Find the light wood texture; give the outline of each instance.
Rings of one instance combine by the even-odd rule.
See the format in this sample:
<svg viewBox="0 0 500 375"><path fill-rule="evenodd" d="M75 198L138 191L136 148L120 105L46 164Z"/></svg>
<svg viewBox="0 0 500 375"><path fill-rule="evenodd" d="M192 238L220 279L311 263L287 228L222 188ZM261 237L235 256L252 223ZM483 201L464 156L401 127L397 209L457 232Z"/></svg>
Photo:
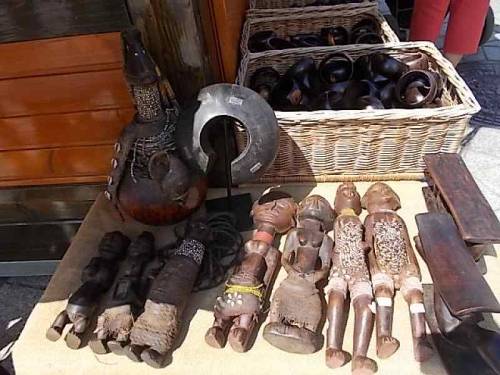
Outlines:
<svg viewBox="0 0 500 375"><path fill-rule="evenodd" d="M78 177L102 176L107 174L109 168L109 160L111 160L113 153L113 149L112 145L101 145L100 146L72 147L46 149L11 151L0 152L0 158L1 172L0 181L48 179L49 178Z"/></svg>
<svg viewBox="0 0 500 375"><path fill-rule="evenodd" d="M123 128L133 117L134 109L123 74L120 37L119 33L58 38L16 43L0 44L0 125L0 186L9 186L96 182L104 182L109 169L109 161L112 155L112 146Z"/></svg>
<svg viewBox="0 0 500 375"><path fill-rule="evenodd" d="M67 37L16 43L0 44L0 79L24 77L43 75L68 73L117 69L121 69L122 61L119 33L111 33L107 34L87 35L77 37Z"/></svg>
<svg viewBox="0 0 500 375"><path fill-rule="evenodd" d="M121 69L115 69L106 71L53 75L4 80L0 81L0 117L8 117L86 111L131 107L131 100Z"/></svg>
<svg viewBox="0 0 500 375"><path fill-rule="evenodd" d="M113 143L118 137L124 125L130 122L134 114L134 110L130 108L118 109L96 111L80 112L64 114L38 115L26 117L0 118L0 151L24 149L48 148L64 146L75 146L105 144Z"/></svg>

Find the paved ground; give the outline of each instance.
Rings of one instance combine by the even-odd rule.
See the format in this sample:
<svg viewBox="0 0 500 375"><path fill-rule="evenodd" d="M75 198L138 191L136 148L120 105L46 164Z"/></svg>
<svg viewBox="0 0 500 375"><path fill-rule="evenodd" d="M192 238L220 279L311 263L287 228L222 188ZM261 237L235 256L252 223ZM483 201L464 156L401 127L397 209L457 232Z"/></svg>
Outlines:
<svg viewBox="0 0 500 375"><path fill-rule="evenodd" d="M24 277L22 278L8 278L0 279L0 304L1 308L0 325L0 361L7 356L11 341L15 339L21 330L28 315L40 297L49 279L48 277ZM463 149L462 154L468 166L486 197L500 218L500 127L495 128L480 128L469 143ZM472 63L483 64L500 63L500 25L497 24L495 33L489 42L485 44L477 54L464 59L464 63ZM495 11L495 19L500 24L500 0L492 0L492 5ZM9 372L14 373L9 358L1 363ZM500 108L500 94L497 100Z"/></svg>

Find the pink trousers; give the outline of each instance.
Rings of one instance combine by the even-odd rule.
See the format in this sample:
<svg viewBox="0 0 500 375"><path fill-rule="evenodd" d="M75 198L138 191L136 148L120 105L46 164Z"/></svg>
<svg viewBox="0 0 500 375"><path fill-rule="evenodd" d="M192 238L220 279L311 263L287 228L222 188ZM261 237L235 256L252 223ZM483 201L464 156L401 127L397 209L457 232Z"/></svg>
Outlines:
<svg viewBox="0 0 500 375"><path fill-rule="evenodd" d="M477 51L489 5L489 0L416 0L412 18L410 34L410 40L415 41L430 41L435 42L439 35L442 23L449 9L450 15L446 35L444 48L444 52L463 55L476 53Z"/></svg>

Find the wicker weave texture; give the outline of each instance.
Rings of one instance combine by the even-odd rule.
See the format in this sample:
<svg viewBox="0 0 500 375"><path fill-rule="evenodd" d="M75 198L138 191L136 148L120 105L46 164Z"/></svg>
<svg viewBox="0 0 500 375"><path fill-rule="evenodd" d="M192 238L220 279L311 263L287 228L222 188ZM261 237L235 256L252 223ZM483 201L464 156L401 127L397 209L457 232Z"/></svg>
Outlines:
<svg viewBox="0 0 500 375"><path fill-rule="evenodd" d="M298 34L305 33L320 33L322 28L334 26L343 26L350 32L353 26L358 22L368 17L374 17L380 26L380 34L385 43L396 43L400 40L373 4L356 4L357 8L350 5L343 5L341 10L315 11L306 11L299 13L293 13L279 16L267 17L254 16L249 13L243 28L240 48L242 56L249 54L255 55L268 52L251 53L248 49L248 42L250 37L257 32L262 31L271 30L275 32L278 37L285 38ZM299 48L289 49L295 51Z"/></svg>
<svg viewBox="0 0 500 375"><path fill-rule="evenodd" d="M270 66L282 73L295 62L306 56L312 57L318 62L333 51L347 52L354 58L376 52L383 52L399 58L406 53L424 53L429 57L431 68L439 73L445 80L443 99L445 106L439 108L411 109L280 112L275 112L280 128L280 149L275 162L262 178L262 182L274 182L309 181L328 182L349 180L414 179L421 177L424 169L423 155L427 153L445 152L452 153L458 151L470 118L480 107L470 90L451 64L441 54L433 44L425 42L413 42L388 45L362 45L301 49L299 54L296 50L282 51L270 51L253 58L248 56L242 62L237 82L247 85L254 70L264 66ZM241 130L236 132L238 147L241 152L246 147L246 133Z"/></svg>
<svg viewBox="0 0 500 375"><path fill-rule="evenodd" d="M275 9L284 8L301 7L305 7L309 6L317 0L250 0L250 9ZM365 0L361 3L372 3L376 4L375 0ZM359 5L359 3L354 3L352 4L343 4L339 6L348 5ZM330 7L330 8L335 6L322 6L325 8Z"/></svg>

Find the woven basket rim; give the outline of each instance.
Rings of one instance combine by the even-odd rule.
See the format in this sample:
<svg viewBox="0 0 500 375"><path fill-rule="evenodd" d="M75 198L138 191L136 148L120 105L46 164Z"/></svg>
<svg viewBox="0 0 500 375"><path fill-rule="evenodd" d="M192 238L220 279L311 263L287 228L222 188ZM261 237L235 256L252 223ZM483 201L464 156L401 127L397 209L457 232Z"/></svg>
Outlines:
<svg viewBox="0 0 500 375"><path fill-rule="evenodd" d="M248 48L248 41L250 37L252 27L259 24L294 20L301 21L310 19L312 21L317 18L334 17L339 17L339 12L356 12L347 16L352 17L365 13L375 18L380 25L380 30L387 43L400 43L399 38L392 29L385 19L380 13L377 6L370 3L359 3L354 7L350 4L337 5L335 9L330 9L318 11L318 10L307 11L307 13L300 11L291 11L286 14L281 14L278 16L261 16L247 12L247 17L243 26L240 47L241 55L244 57L248 55L253 56L260 56L269 52L277 52L275 51L251 52ZM301 49L300 47L281 50L282 51L287 51ZM319 47L307 47L310 48L326 48L323 46ZM333 46L339 48L344 46ZM323 8L332 8L323 6Z"/></svg>
<svg viewBox="0 0 500 375"><path fill-rule="evenodd" d="M426 119L434 117L445 118L457 118L467 116L471 116L480 111L480 106L469 87L453 66L431 42L420 41L418 42L408 42L388 43L381 45L371 45L363 44L328 47L314 47L293 49L303 54L318 52L343 52L360 49L378 51L382 49L400 50L413 48L421 50L432 56L454 86L461 103L437 108L407 109L356 110L344 110L296 111L274 111L278 120L305 121L318 121L330 119L341 120L381 120L418 119ZM249 54L242 59L240 69L236 80L236 84L244 84L246 76L248 64L252 59L288 54L291 50L273 50L255 54Z"/></svg>
<svg viewBox="0 0 500 375"><path fill-rule="evenodd" d="M348 6L356 6L368 4L375 4L378 8L377 0L365 0L361 3L353 3L333 5L329 5L311 6L312 5L301 7L296 7L290 8L292 7L274 8L260 8L256 7L256 0L249 0L249 10L254 11L259 11L282 10L286 9L287 10L291 9L295 10L300 9L298 10L305 9L317 9L321 10Z"/></svg>

